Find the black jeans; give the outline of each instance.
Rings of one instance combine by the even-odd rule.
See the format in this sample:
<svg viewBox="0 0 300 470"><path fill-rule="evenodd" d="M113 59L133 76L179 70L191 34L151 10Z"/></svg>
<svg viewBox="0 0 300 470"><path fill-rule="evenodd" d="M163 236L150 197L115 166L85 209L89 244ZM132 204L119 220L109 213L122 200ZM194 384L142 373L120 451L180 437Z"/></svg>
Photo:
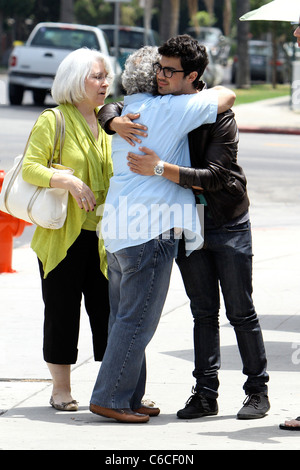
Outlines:
<svg viewBox="0 0 300 470"><path fill-rule="evenodd" d="M219 310L220 306L219 283L221 287L228 319L234 328L243 365L243 373L248 376L244 389L247 395L267 391L266 383L269 379L266 369L267 362L261 329L252 300L252 243L250 221L236 225L204 230L204 247L200 250L196 250L186 258L181 240L177 262L180 269L187 294L191 302L191 308L194 319L194 342L195 368L193 374L196 379L196 390L212 398L216 398L218 394L218 371L220 367Z"/></svg>
<svg viewBox="0 0 300 470"><path fill-rule="evenodd" d="M45 361L54 364L76 364L78 349L77 348L79 333L81 304L82 294L84 295L85 306L90 322L92 332L94 359L101 362L105 351L107 340L109 309L108 282L100 270L100 263L98 247L98 237L94 231L83 230L68 251L66 256L53 271L49 273L46 279L43 278L43 271L42 264L39 259L43 298L45 306L44 337L44 344L43 348Z"/></svg>

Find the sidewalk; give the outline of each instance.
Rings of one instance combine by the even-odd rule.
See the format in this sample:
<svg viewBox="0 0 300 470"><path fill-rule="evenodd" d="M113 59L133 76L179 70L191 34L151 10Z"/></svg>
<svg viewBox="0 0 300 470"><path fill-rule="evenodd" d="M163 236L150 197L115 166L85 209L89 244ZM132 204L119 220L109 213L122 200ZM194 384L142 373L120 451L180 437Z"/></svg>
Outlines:
<svg viewBox="0 0 300 470"><path fill-rule="evenodd" d="M193 364L192 317L178 269L174 266L169 293L157 332L147 349L148 375L146 398L154 400L162 413L145 425L120 424L92 414L88 410L90 395L100 366L92 360L91 339L87 317L83 309L78 362L72 372L73 395L79 402L79 411L75 413L62 413L48 406L51 390L50 376L42 358L42 339L43 309L37 263L34 254L29 247L33 227L27 227L22 237L16 240L12 264L17 273L0 275L1 306L0 311L0 450L102 450L104 458L113 454L120 457L126 449L129 455L135 455L134 451L147 450L156 457L164 449L175 455L192 456L203 450L283 450L300 449L300 433L279 430L278 424L289 418L294 418L300 414L299 380L300 354L299 288L300 282L300 224L281 226L263 225L261 214L267 208L255 206L252 216L254 260L254 300L262 325L268 359L268 371L270 375L269 394L272 409L265 418L252 421L237 420L236 415L245 397L242 388L245 378L241 371L241 363L233 330L228 323L222 306L220 318L222 363L220 375L219 415L193 420L180 420L175 416L189 396L194 380L192 376ZM251 124L269 123L269 128L287 124L286 129L297 128L300 116L289 111L286 98L236 107L235 111L240 131L248 132ZM276 219L281 206L268 213L268 217Z"/></svg>
<svg viewBox="0 0 300 470"><path fill-rule="evenodd" d="M291 96L285 96L279 98L262 100L254 103L241 105L233 107L240 132L279 133L299 135L300 133L300 113L291 110Z"/></svg>

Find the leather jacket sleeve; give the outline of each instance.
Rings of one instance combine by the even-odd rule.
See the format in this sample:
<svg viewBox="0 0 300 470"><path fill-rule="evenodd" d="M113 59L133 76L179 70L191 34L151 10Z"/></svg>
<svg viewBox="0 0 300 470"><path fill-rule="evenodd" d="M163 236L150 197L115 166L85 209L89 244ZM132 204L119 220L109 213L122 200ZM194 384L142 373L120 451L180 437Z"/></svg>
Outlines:
<svg viewBox="0 0 300 470"><path fill-rule="evenodd" d="M115 132L110 130L109 128L109 124L111 120L115 117L120 116L121 113L123 108L124 104L123 102L112 102L114 103L109 103L103 106L100 110L98 114L98 119L101 126L107 134L111 135L115 133Z"/></svg>
<svg viewBox="0 0 300 470"><path fill-rule="evenodd" d="M218 191L224 187L236 184L236 177L240 178L241 169L237 164L238 136L238 131L233 111L229 111L219 114L215 123L202 126L202 128L194 130L189 136L189 140L191 156L191 162L192 168L180 167L180 185L187 188L194 186L198 186L204 189L204 191Z"/></svg>

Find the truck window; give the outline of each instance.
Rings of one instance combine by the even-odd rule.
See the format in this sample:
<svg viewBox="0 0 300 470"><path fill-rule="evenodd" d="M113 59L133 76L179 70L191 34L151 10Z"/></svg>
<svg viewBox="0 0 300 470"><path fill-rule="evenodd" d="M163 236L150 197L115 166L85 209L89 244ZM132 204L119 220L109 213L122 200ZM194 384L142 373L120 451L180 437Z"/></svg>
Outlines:
<svg viewBox="0 0 300 470"><path fill-rule="evenodd" d="M33 39L31 43L32 46L41 47L47 47L68 49L73 50L77 49L81 47L86 47L99 50L99 43L96 36L94 32L81 30L72 28L61 28L63 27L56 28L46 27L42 27L37 33Z"/></svg>

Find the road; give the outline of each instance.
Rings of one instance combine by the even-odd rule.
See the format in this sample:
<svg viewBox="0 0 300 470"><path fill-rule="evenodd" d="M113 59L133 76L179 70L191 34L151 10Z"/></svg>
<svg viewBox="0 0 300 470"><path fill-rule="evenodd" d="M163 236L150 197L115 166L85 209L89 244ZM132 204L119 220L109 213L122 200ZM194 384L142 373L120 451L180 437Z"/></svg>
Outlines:
<svg viewBox="0 0 300 470"><path fill-rule="evenodd" d="M300 190L299 179L300 171L299 148L299 136L290 135L268 134L246 134L240 133L239 156L239 162L243 168L246 174L248 183L248 191L251 203L250 209L253 226L264 227L298 226L300 219Z"/></svg>

